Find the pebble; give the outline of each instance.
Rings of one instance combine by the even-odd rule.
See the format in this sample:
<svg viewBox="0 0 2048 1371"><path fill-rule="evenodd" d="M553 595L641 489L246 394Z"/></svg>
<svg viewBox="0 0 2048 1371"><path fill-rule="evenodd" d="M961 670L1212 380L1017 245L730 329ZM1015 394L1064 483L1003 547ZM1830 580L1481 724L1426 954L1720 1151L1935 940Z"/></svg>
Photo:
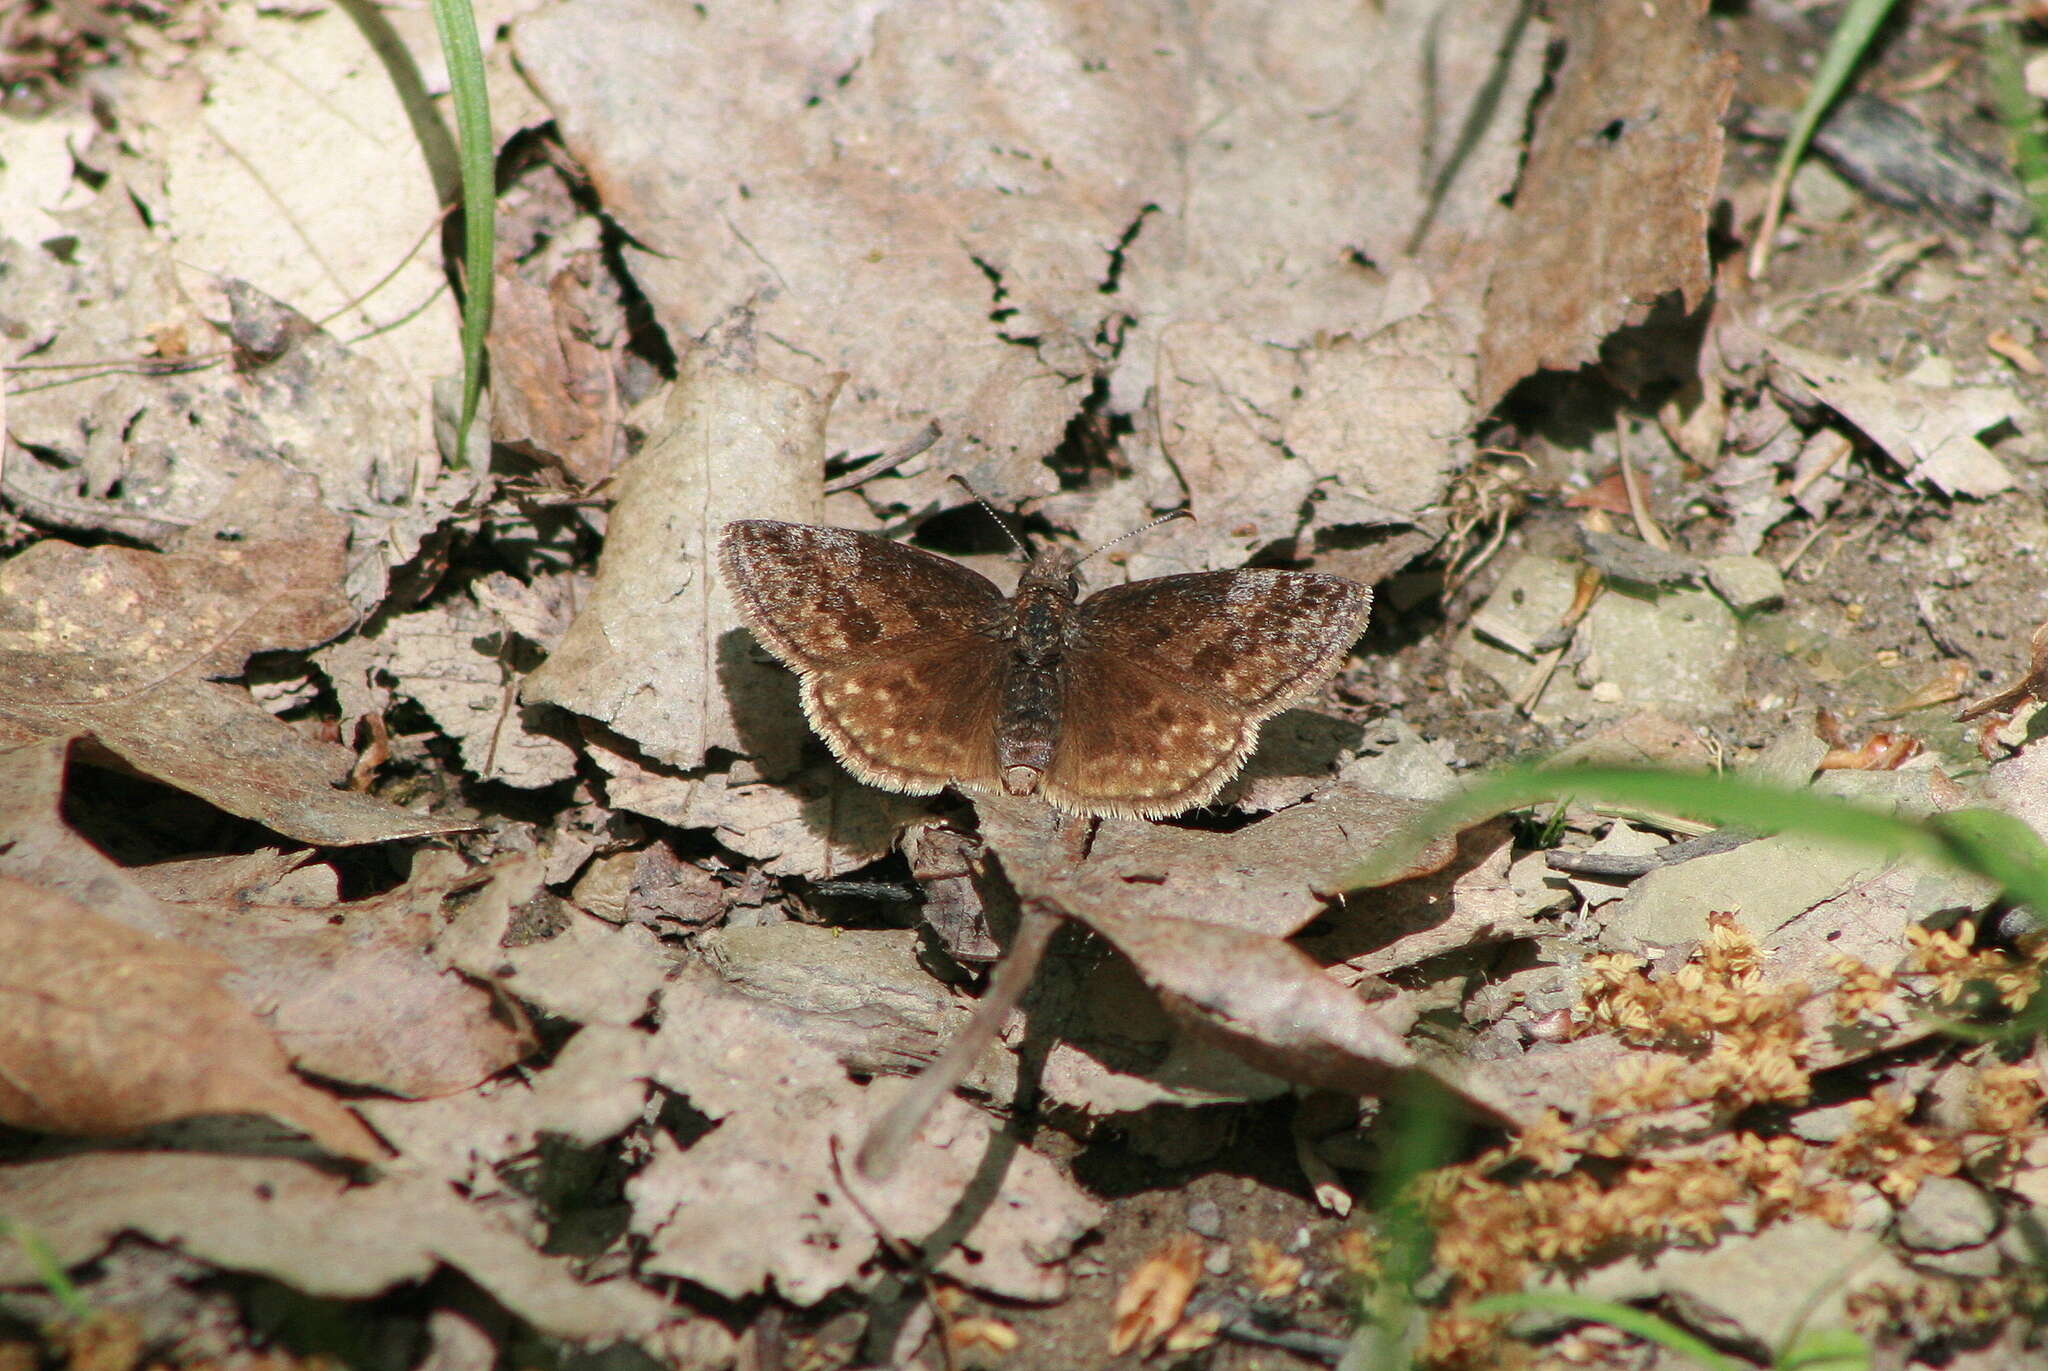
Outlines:
<svg viewBox="0 0 2048 1371"><path fill-rule="evenodd" d="M1934 1177L1926 1180L1899 1215L1897 1234L1900 1244L1914 1252L1951 1252L1987 1243L1998 1229L1999 1209L1997 1202L1980 1187L1956 1177Z"/></svg>
<svg viewBox="0 0 2048 1371"><path fill-rule="evenodd" d="M1199 1198L1188 1201L1186 1208L1185 1222L1188 1228L1200 1236L1214 1240L1223 1237L1223 1216L1220 1206L1211 1200Z"/></svg>

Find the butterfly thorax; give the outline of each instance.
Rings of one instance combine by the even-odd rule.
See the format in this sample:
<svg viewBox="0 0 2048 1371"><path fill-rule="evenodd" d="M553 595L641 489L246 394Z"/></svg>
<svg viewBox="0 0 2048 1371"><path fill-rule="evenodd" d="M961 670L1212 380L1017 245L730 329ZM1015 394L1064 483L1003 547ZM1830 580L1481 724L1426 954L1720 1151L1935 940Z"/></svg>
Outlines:
<svg viewBox="0 0 2048 1371"><path fill-rule="evenodd" d="M1062 550L1047 550L1032 560L1010 601L1012 616L1009 635L1012 655L1003 681L998 722L998 771L1006 791L1017 796L1034 793L1051 762L1061 723L1060 664L1066 633L1078 593L1073 558Z"/></svg>

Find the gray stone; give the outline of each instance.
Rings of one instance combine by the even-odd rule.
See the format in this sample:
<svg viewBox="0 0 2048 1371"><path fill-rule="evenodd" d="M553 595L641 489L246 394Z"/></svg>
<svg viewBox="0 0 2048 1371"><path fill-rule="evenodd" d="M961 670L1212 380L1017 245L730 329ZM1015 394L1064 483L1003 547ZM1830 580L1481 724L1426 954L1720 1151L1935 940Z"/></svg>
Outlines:
<svg viewBox="0 0 2048 1371"><path fill-rule="evenodd" d="M1539 720L1613 718L1651 709L1667 710L1680 719L1722 714L1733 708L1739 634L1734 614L1714 593L1696 588L1653 592L1614 583L1596 601L1578 628L1574 649L1586 653L1577 670L1556 670L1532 712ZM1520 690L1535 663L1539 644L1558 627L1574 598L1578 569L1559 559L1527 555L1508 567L1495 591L1475 615L1456 646L1459 657L1512 692Z"/></svg>
<svg viewBox="0 0 2048 1371"><path fill-rule="evenodd" d="M1204 1198L1197 1198L1189 1201L1186 1207L1185 1221L1188 1228L1200 1236L1214 1240L1223 1237L1223 1214L1220 1206L1214 1201Z"/></svg>
<svg viewBox="0 0 2048 1371"><path fill-rule="evenodd" d="M1819 1218L1803 1218L1772 1226L1755 1235L1728 1234L1710 1249L1669 1249L1649 1259L1623 1258L1568 1282L1563 1276L1546 1276L1537 1289L1571 1290L1592 1298L1629 1302L1661 1296L1671 1300L1683 1321L1764 1351L1781 1346L1798 1329L1846 1325L1845 1296L1875 1283L1910 1283L1912 1274L1880 1243L1843 1233ZM1747 1338L1731 1337L1730 1329L1739 1329Z"/></svg>
<svg viewBox="0 0 2048 1371"><path fill-rule="evenodd" d="M1724 556L1708 559L1705 565L1709 585L1738 613L1747 613L1782 603L1786 586L1782 575L1776 566L1764 558L1753 556Z"/></svg>
<svg viewBox="0 0 2048 1371"><path fill-rule="evenodd" d="M1804 1110L1792 1116L1788 1123L1789 1130L1797 1137L1807 1142L1822 1145L1830 1144L1845 1136L1854 1128L1856 1120L1853 1107L1849 1103Z"/></svg>
<svg viewBox="0 0 2048 1371"><path fill-rule="evenodd" d="M1823 222L1834 222L1846 219L1861 207L1863 200L1859 193L1830 167L1819 159L1809 157L1802 160L1790 183L1789 198L1802 217Z"/></svg>
<svg viewBox="0 0 2048 1371"><path fill-rule="evenodd" d="M1897 1233L1901 1245L1917 1253L1948 1253L1985 1244L1996 1234L2001 1211L1994 1198L1977 1185L1957 1177L1935 1177L1925 1181L1899 1215Z"/></svg>
<svg viewBox="0 0 2048 1371"><path fill-rule="evenodd" d="M1749 843L1735 849L1660 868L1637 880L1623 900L1609 911L1600 941L1605 948L1638 952L1651 947L1666 948L1703 938L1709 913L1730 912L1748 930L1763 938L1857 880L1875 874L1887 864L1883 857L1787 833Z"/></svg>

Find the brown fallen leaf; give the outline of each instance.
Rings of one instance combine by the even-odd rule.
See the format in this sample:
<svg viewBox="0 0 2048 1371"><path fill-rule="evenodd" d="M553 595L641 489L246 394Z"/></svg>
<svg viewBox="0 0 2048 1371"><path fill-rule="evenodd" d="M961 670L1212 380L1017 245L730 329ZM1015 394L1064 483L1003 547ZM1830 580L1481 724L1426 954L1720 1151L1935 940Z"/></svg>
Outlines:
<svg viewBox="0 0 2048 1371"><path fill-rule="evenodd" d="M611 472L619 444L620 403L609 361L574 330L574 274L565 271L548 290L503 271L497 278L489 345L494 364L491 416L493 440L559 469L576 487L591 488Z"/></svg>
<svg viewBox="0 0 2048 1371"><path fill-rule="evenodd" d="M712 540L725 520L769 514L814 522L821 516L825 420L830 401L753 368L748 338L735 337L722 354L707 346L689 352L644 446L620 472L597 577L586 603L548 659L524 680L521 699L570 709L631 740L652 760L676 768L701 768L708 749L719 747L761 758L765 774L780 775L794 768L802 731L768 726L769 710L787 713L793 690L785 678L758 658L712 562Z"/></svg>
<svg viewBox="0 0 2048 1371"><path fill-rule="evenodd" d="M336 1154L359 1160L381 1160L387 1153L365 1126L330 1096L294 1076L277 1038L219 984L235 968L219 957L126 927L64 896L0 875L0 1118L21 1128L94 1135L124 1134L171 1120L218 1114L264 1114L298 1129Z"/></svg>
<svg viewBox="0 0 2048 1371"><path fill-rule="evenodd" d="M0 565L0 746L84 733L138 771L303 842L340 847L470 828L334 787L346 781L355 758L344 748L312 739L260 708L244 690L213 679L238 674L257 650L310 648L348 627L355 614L341 591L347 526L280 473L246 479L211 521L189 530L163 554L115 546L80 547L49 538ZM243 525L233 510L264 507L263 523Z"/></svg>
<svg viewBox="0 0 2048 1371"><path fill-rule="evenodd" d="M204 900L170 904L171 930L182 944L213 951L236 964L226 986L247 1005L258 1006L296 1066L319 1076L417 1099L467 1089L528 1056L536 1045L531 1027L486 987L463 976L437 946L444 907L453 895L502 881L507 873L496 867L473 871L458 853L430 850L415 857L413 878L392 890L364 900L306 905L266 898L261 891L228 901ZM146 889L155 882L150 868L130 873Z"/></svg>
<svg viewBox="0 0 2048 1371"><path fill-rule="evenodd" d="M1222 1045L1248 1064L1290 1082L1362 1095L1381 1095L1401 1079L1417 1074L1433 1077L1488 1118L1512 1119L1515 1113L1507 1096L1446 1064L1423 1059L1377 1018L1364 1002L1298 948L1278 938L1190 920L1112 914L1100 910L1082 919L1129 960L1143 980L1187 1028Z"/></svg>
<svg viewBox="0 0 2048 1371"><path fill-rule="evenodd" d="M1085 862L1075 865L1049 836L1049 821L1040 804L997 797L976 800L982 831L1020 897L1048 897L1083 919L1097 912L1190 919L1275 935L1293 933L1325 910L1361 857L1429 807L1423 802L1340 787L1227 834L1128 820L1106 820L1097 828ZM1447 836L1425 846L1402 869L1385 877L1388 885L1441 870L1458 851L1455 839Z"/></svg>
<svg viewBox="0 0 2048 1371"><path fill-rule="evenodd" d="M1114 1357L1135 1350L1147 1357L1157 1350L1181 1320L1201 1274L1203 1253L1201 1239L1190 1233L1180 1233L1164 1242L1133 1270L1117 1294L1113 1306L1114 1323L1108 1338L1108 1349Z"/></svg>
<svg viewBox="0 0 2048 1371"><path fill-rule="evenodd" d="M441 902L456 890L482 885L488 891L507 874L501 867L472 872L454 852L427 852L416 859L414 879L382 895L351 903L338 901L333 868L303 865L309 855L268 851L131 868L119 866L67 824L63 810L68 743L59 738L0 752L0 873L80 901L132 930L218 957L231 969L222 986L266 1021L296 1065L327 1077L408 1095L435 1095L474 1084L524 1056L531 1048L523 1026L508 1019L491 993L450 970L452 954L438 949Z"/></svg>
<svg viewBox="0 0 2048 1371"><path fill-rule="evenodd" d="M1601 341L1618 326L1641 321L1651 302L1679 291L1688 310L1697 308L1712 281L1705 236L1725 145L1720 121L1734 89L1735 57L1714 51L1701 0L1666 11L1580 1L1554 11L1566 55L1555 75L1552 99L1537 121L1498 262L1490 277L1480 347L1477 405L1483 412L1523 378L1542 368L1567 370L1597 359ZM1593 222L1603 226L1601 250L1585 251L1584 228Z"/></svg>
<svg viewBox="0 0 2048 1371"><path fill-rule="evenodd" d="M580 1342L606 1343L651 1332L677 1318L666 1298L624 1279L586 1285L565 1259L540 1254L507 1217L466 1201L439 1179L396 1175L362 1186L297 1161L193 1154L121 1152L79 1155L0 1167L0 1211L37 1235L67 1268L94 1259L127 1230L222 1268L265 1275L317 1298L366 1299L403 1282L422 1282L444 1264L464 1272L507 1309L550 1335ZM0 1287L37 1282L36 1266L17 1243L0 1244Z"/></svg>
<svg viewBox="0 0 2048 1371"><path fill-rule="evenodd" d="M652 1159L626 1185L634 1230L645 1241L646 1270L684 1278L735 1300L770 1287L797 1304L813 1304L853 1277L878 1249L869 1214L895 1236L917 1243L941 1226L994 1149L1006 1148L989 1117L954 1098L942 1101L923 1133L909 1143L903 1168L885 1184L848 1177L863 1206L851 1204L834 1174L834 1142L850 1148L890 1102L894 1089L854 1085L833 1054L795 1034L773 1007L732 991L705 968L686 968L663 990L663 1027L648 1049L645 1073L718 1124L685 1146L665 1131L654 1138ZM1049 1301L1065 1291L1062 1257L1099 1216L1100 1208L1042 1156L1021 1148L1009 1160L1000 1192L937 1268L940 1274L1002 1297Z"/></svg>

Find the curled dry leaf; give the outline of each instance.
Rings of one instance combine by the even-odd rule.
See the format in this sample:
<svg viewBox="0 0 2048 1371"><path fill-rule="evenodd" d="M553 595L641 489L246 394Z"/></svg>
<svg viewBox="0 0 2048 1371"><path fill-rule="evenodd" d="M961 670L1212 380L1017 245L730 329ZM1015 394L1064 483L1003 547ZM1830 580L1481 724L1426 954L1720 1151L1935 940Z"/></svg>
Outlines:
<svg viewBox="0 0 2048 1371"><path fill-rule="evenodd" d="M235 968L223 959L127 927L59 894L0 875L0 1119L20 1127L64 1133L121 1134L171 1120L217 1114L264 1114L298 1129L338 1155L370 1161L386 1155L371 1133L337 1101L293 1075L277 1038L219 984Z"/></svg>
<svg viewBox="0 0 2048 1371"><path fill-rule="evenodd" d="M281 473L265 471L243 481L211 522L191 529L165 553L44 540L0 566L0 745L84 733L142 773L300 841L336 847L461 830L468 826L417 814L371 797L333 788L347 779L354 757L342 747L315 741L261 709L244 690L211 679L236 674L257 650L310 648L348 627L354 614L341 592L346 527Z"/></svg>
<svg viewBox="0 0 2048 1371"><path fill-rule="evenodd" d="M1166 1007L1198 1035L1215 1040L1248 1064L1291 1082L1363 1095L1381 1095L1404 1076L1417 1072L1430 1075L1490 1118L1509 1119L1515 1115L1502 1095L1446 1065L1421 1059L1358 998L1303 952L1283 940L1231 928L1185 920L1097 913L1083 920L1126 956Z"/></svg>
<svg viewBox="0 0 2048 1371"><path fill-rule="evenodd" d="M504 1217L462 1199L439 1179L394 1175L364 1186L295 1161L170 1153L104 1153L0 1167L0 1212L37 1234L61 1264L70 1266L96 1258L122 1232L131 1231L223 1268L265 1275L315 1297L365 1300L403 1282L423 1281L444 1264L461 1270L510 1311L551 1336L604 1343L654 1331L673 1317L665 1298L624 1280L585 1285L564 1259L541 1254ZM39 1274L19 1244L0 1244L0 1286L34 1283Z"/></svg>
<svg viewBox="0 0 2048 1371"><path fill-rule="evenodd" d="M1227 834L1126 820L1106 820L1098 827L1085 862L1075 865L1051 839L1044 807L1000 797L976 800L983 833L1021 897L1047 897L1084 919L1098 913L1188 919L1284 937L1322 913L1331 898L1345 890L1362 854L1377 847L1429 807L1424 802L1342 788ZM1440 870L1457 854L1456 838L1444 837L1427 844L1403 869L1386 876L1387 885Z"/></svg>
<svg viewBox="0 0 2048 1371"><path fill-rule="evenodd" d="M1704 26L1703 0L1666 12L1625 5L1572 4L1558 10L1566 51L1549 105L1538 120L1499 256L1489 281L1478 369L1478 409L1489 408L1519 380L1541 368L1569 370L1597 358L1600 342L1618 326L1641 322L1648 304L1670 292L1682 292L1687 309L1697 308L1711 281L1705 233L1716 192L1725 138L1719 123L1734 89L1734 55L1714 52ZM1583 229L1589 222L1601 225L1601 251L1586 252Z"/></svg>
<svg viewBox="0 0 2048 1371"><path fill-rule="evenodd" d="M604 548L589 601L547 661L525 679L522 699L556 705L600 722L669 767L698 768L713 746L762 758L769 775L789 770L795 762L802 732L785 726L793 689L780 672L759 661L714 567L712 538L726 520L775 513L814 520L821 515L826 401L753 369L741 339L723 359L702 348L685 356L653 433L619 475ZM765 709L781 722L768 726Z"/></svg>
<svg viewBox="0 0 2048 1371"><path fill-rule="evenodd" d="M57 739L0 752L0 873L88 903L97 913L143 935L157 935L228 968L222 987L268 1023L294 1064L331 1078L411 1095L432 1095L471 1085L525 1055L530 1045L521 1027L503 1020L490 993L451 972L436 944L440 903L454 889L503 879L498 869L472 874L453 852L422 854L413 880L381 896L345 904L335 898L332 868L301 866L304 857L270 852L123 869L67 825L61 810L68 744Z"/></svg>

